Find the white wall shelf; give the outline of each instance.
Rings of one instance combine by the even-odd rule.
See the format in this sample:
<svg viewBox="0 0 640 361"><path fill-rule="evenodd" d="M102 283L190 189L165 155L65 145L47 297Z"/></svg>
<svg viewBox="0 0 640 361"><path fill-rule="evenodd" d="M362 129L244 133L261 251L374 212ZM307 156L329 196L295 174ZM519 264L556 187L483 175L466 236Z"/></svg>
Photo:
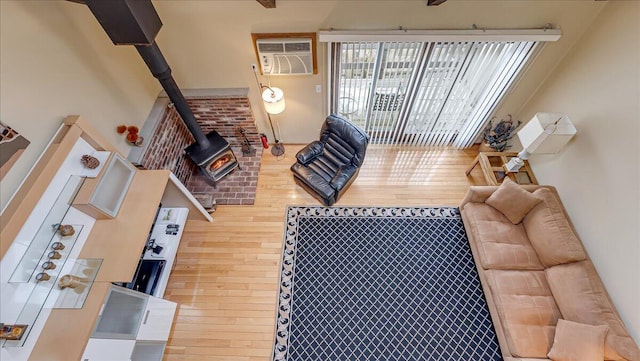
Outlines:
<svg viewBox="0 0 640 361"><path fill-rule="evenodd" d="M35 284L34 277L44 257L48 256L50 244L58 238L50 229L46 237L44 230L51 223L71 224L76 228L75 241L69 245L64 264L56 264L56 275L50 274L51 284L58 285L58 275L73 275L78 277L76 287L61 289L57 286L49 288L47 292L38 293L38 311L28 312L36 315L21 347L0 347L0 359L16 361L29 360L79 360L85 352L94 356L93 352L106 344L91 338L99 317L109 324L103 309L115 282L131 282L144 249L159 203L171 208L183 208L180 221L182 231L186 218L197 220L212 221L211 217L169 170L141 170L124 166L134 171L127 188L119 192L123 199L109 209L118 209L113 218L102 218L65 204L62 219L52 220L48 215L61 198L77 200L95 191L97 183L104 176L107 163L91 178L84 179L74 197L60 197L68 191L69 176L75 179L92 176L78 171L83 167L80 161L83 154L103 154L123 160L113 147L85 120L78 116L68 116L19 189L0 216L0 321L16 325ZM153 359L165 346L177 304L142 294L146 301L135 311L143 315L133 323L143 331L134 330L129 336L130 340L115 338L103 339L114 348L108 353L110 361L121 359L110 355L124 355L122 360L137 359ZM180 233L175 240L165 241L169 265L161 288L163 293L179 242ZM17 268L21 269L9 283ZM36 246L32 240L41 237Z"/></svg>

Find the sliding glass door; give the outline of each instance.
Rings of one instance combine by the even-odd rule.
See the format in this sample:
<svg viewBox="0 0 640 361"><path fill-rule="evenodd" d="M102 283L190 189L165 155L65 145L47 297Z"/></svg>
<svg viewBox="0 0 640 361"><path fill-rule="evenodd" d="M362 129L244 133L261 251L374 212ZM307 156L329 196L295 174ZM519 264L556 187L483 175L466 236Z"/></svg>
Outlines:
<svg viewBox="0 0 640 361"><path fill-rule="evenodd" d="M331 111L342 115L363 128L370 134L372 143L424 146L439 146L452 145L460 148L470 146L501 99L527 63L536 48L537 42L341 42L332 44L332 88Z"/></svg>
<svg viewBox="0 0 640 361"><path fill-rule="evenodd" d="M424 43L412 42L355 42L355 43L338 43L339 65L338 87L334 87L334 97L338 106L336 111L360 126L377 139L389 140L399 126L399 119L407 93L424 50Z"/></svg>

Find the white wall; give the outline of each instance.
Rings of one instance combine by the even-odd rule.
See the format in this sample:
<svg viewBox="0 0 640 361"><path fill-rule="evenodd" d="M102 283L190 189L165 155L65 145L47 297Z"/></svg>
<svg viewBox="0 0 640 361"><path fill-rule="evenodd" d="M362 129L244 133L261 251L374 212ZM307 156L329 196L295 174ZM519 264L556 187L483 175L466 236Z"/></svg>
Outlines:
<svg viewBox="0 0 640 361"><path fill-rule="evenodd" d="M172 67L178 84L185 88L230 87L249 87L251 99L259 128L271 138L271 132L267 125L250 65L257 62L251 41L251 32L313 32L323 29L398 29L399 25L407 29L468 29L474 24L481 28L538 28L550 23L562 28L563 36L560 41L548 45L519 87L504 104L502 113L516 113L548 73L566 53L597 15L604 3L587 0L576 1L536 0L515 1L453 0L436 7L427 7L424 0L367 1L363 0L325 0L321 1L279 0L275 9L265 9L255 1L218 0L214 1L184 1L155 1L155 6L164 24L158 38L158 43ZM325 115L326 51L324 44L320 44L319 62L320 74L311 76L272 77L272 84L284 89L288 109L273 118L279 122L282 130L282 141L290 143L307 143L316 138ZM323 84L323 93L315 93L316 84Z"/></svg>
<svg viewBox="0 0 640 361"><path fill-rule="evenodd" d="M248 87L258 127L271 138L250 66L257 62L251 40L251 32L313 32L323 29L396 29L400 26L409 29L433 29L470 28L474 23L480 28L532 28L551 23L562 28L563 39L547 46L527 75L503 105L500 114L516 113L599 13L606 2L587 0L574 1L540 0L505 1L491 0L451 0L437 7L427 7L424 0L322 0L278 0L276 9L265 9L254 0L178 1L153 1L164 25L156 39L171 67L180 88L227 88ZM106 136L126 154L128 145L112 131L119 123L142 124L160 88L144 65L133 47L113 45L86 6L61 0L49 1L2 0L0 24L0 116L3 121L25 135L32 143L0 185L0 206L4 206L65 115L80 114L86 117ZM281 125L281 140L286 143L305 143L316 138L325 114L326 55L321 45L319 55L320 74L312 76L272 77L272 84L282 88L286 93L287 109L273 118ZM317 84L323 85L323 93L314 92Z"/></svg>
<svg viewBox="0 0 640 361"><path fill-rule="evenodd" d="M95 19L93 23L79 23L75 20L83 17L90 11L85 6L65 1L0 1L0 119L26 137L31 143L2 181L0 188L0 208L3 208L59 126L66 115L79 114L85 117L109 140L127 155L129 146L125 144L123 137L116 134L115 129L118 123L142 125L160 88L147 70L133 47L117 47L112 45Z"/></svg>
<svg viewBox="0 0 640 361"><path fill-rule="evenodd" d="M556 186L574 224L623 319L636 341L640 343L640 88L640 1L610 1L603 11L580 41L540 88L521 114L521 119L530 119L535 112L544 111L567 113L579 132L558 156L533 156L530 161L537 178L542 183Z"/></svg>

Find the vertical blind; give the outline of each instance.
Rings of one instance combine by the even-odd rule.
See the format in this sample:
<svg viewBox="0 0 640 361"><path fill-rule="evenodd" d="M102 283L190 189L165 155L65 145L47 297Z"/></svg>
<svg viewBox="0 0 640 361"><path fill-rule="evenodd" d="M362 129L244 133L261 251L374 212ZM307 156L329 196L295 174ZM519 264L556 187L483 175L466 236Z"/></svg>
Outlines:
<svg viewBox="0 0 640 361"><path fill-rule="evenodd" d="M379 42L358 41L354 42L336 42L331 44L331 93L330 111L342 115L354 123L364 128L371 136L371 143L419 146L453 146L459 148L471 146L480 131L500 101L531 58L540 43L535 41L436 42L397 41Z"/></svg>

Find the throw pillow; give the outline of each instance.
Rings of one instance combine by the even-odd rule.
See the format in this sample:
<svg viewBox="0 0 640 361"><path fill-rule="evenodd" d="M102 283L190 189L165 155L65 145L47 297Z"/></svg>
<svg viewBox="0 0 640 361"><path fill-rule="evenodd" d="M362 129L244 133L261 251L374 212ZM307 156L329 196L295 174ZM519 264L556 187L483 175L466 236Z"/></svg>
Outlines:
<svg viewBox="0 0 640 361"><path fill-rule="evenodd" d="M600 361L604 360L604 342L606 334L608 331L608 326L593 326L559 319L555 332L554 342L552 347L547 356L554 361Z"/></svg>
<svg viewBox="0 0 640 361"><path fill-rule="evenodd" d="M530 210L534 208L542 200L529 192L523 189L509 178L506 176L501 186L484 202L487 204L495 208L507 217L508 220L514 224L520 223Z"/></svg>

